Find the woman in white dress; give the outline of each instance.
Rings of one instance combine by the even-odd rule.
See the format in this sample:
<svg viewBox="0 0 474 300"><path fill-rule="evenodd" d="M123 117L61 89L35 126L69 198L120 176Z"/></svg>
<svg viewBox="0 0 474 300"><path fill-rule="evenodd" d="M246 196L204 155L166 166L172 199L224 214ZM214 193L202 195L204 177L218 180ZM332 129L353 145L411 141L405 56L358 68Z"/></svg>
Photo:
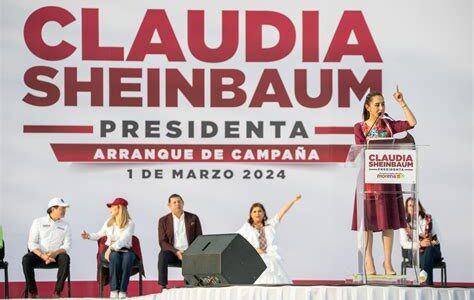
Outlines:
<svg viewBox="0 0 474 300"><path fill-rule="evenodd" d="M285 271L282 264L282 259L279 254L275 241L276 235L276 228L285 214L293 205L295 203L301 199L301 195L299 194L294 198L281 208L279 212L271 219L269 221L264 206L260 203L253 203L250 209L248 221L238 230L238 233L248 240L249 242L261 256L267 267L266 269L256 281L255 284L292 284L291 280Z"/></svg>

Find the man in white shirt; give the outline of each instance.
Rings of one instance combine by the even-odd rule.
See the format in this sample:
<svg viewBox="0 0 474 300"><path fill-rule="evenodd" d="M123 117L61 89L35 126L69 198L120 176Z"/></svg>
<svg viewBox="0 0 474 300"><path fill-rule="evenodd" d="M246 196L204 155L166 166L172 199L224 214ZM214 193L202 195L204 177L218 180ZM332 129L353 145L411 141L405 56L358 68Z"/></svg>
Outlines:
<svg viewBox="0 0 474 300"><path fill-rule="evenodd" d="M161 250L159 253L158 262L159 284L162 288L166 288L168 283L168 264L180 265L183 257L183 253L196 238L197 236L202 235L202 230L200 221L197 215L184 211L184 202L181 196L177 194L172 194L168 200L168 206L171 212L159 219L158 237Z"/></svg>
<svg viewBox="0 0 474 300"><path fill-rule="evenodd" d="M38 298L38 292L35 279L34 267L41 264L56 264L58 268L57 280L53 297L59 298L63 289L64 283L68 275L70 260L69 254L71 247L71 236L70 225L61 219L65 217L66 209L70 205L60 198L53 198L48 202L47 216L41 217L34 220L30 229L28 241L28 246L29 252L23 256L22 264L26 282L27 290L27 296L31 298Z"/></svg>

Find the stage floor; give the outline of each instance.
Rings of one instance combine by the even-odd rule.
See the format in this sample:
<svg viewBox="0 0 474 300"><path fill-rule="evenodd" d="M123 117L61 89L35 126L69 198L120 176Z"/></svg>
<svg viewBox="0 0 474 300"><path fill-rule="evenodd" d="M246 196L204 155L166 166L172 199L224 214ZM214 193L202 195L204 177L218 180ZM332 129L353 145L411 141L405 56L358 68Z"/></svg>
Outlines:
<svg viewBox="0 0 474 300"><path fill-rule="evenodd" d="M144 296L138 296L137 282L130 282L129 291L133 299L146 300L426 300L474 300L474 287L471 283L466 286L431 287L409 286L399 286L383 284L355 285L344 283L337 284L333 283L281 285L238 285L223 287L184 287L182 282L174 283L172 288L161 291L156 288L156 282L146 281L144 285ZM73 299L97 299L97 282L84 282L80 283L74 282L72 290ZM50 298L52 289L54 286L54 282L40 282L38 284L41 298ZM20 291L24 289L24 283L15 282L10 284L10 298L17 298L21 295ZM3 281L0 285L0 297L3 297ZM107 287L104 291L104 296L108 296L109 292ZM67 295L65 289L62 295Z"/></svg>
<svg viewBox="0 0 474 300"><path fill-rule="evenodd" d="M474 300L474 288L470 287L428 287L406 286L376 285L365 285L361 286L341 285L297 286L296 285L278 286L261 286L250 285L246 286L212 287L206 287L176 288L165 290L161 293L139 297L133 299L160 300L412 300Z"/></svg>
<svg viewBox="0 0 474 300"><path fill-rule="evenodd" d="M371 285L358 286L342 285L297 286L293 285L285 286L260 286L250 285L248 286L210 287L184 288L176 288L162 291L162 293L141 297L143 299L170 300L267 300L382 300L420 300L425 299L448 300L474 300L474 288L448 287L442 288L403 286Z"/></svg>

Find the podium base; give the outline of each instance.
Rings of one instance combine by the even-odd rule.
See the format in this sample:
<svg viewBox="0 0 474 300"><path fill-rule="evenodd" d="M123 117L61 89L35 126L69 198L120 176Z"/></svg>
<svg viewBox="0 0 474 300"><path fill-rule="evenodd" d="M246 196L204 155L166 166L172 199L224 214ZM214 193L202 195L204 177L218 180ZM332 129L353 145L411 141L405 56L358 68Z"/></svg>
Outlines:
<svg viewBox="0 0 474 300"><path fill-rule="evenodd" d="M365 279L363 274L354 274L351 279L345 281L350 281L354 284L379 284L396 285L400 285L413 284L413 282L408 282L407 280L407 276L405 275L367 275L366 280L366 282L364 282L364 278Z"/></svg>

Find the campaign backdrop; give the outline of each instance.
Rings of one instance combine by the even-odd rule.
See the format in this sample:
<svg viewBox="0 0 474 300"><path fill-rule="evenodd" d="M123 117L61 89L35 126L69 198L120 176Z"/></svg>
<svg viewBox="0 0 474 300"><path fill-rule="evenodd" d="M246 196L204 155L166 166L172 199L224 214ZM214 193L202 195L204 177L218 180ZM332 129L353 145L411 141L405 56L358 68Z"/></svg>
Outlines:
<svg viewBox="0 0 474 300"><path fill-rule="evenodd" d="M419 123L411 132L419 146L419 198L440 228L442 253L449 266L450 282L474 282L473 207L472 1L351 1L25 1L1 1L1 220L4 230L11 281L22 281L21 259L26 251L29 226L34 218L45 215L49 198L60 196L71 205L64 219L72 225L73 241L71 256L73 280L95 280L97 244L80 239L81 230L96 232L110 215L105 204L117 197L126 198L141 242L147 279L157 280L157 219L168 213L167 200L171 193L181 194L187 210L200 216L205 234L235 232L247 219L251 203L262 201L271 217L299 192L303 199L291 208L278 227L278 244L288 272L293 280L342 280L357 272L357 235L350 230L357 170L344 162L353 140L353 125L361 120L363 102L368 91L383 91L387 113L395 119L404 119L403 111L392 96L398 86ZM373 242L379 269L383 261L381 237ZM399 269L400 250L397 232L393 249L394 267ZM54 280L53 273L40 273L38 280ZM173 270L170 279L181 279L178 268Z"/></svg>

